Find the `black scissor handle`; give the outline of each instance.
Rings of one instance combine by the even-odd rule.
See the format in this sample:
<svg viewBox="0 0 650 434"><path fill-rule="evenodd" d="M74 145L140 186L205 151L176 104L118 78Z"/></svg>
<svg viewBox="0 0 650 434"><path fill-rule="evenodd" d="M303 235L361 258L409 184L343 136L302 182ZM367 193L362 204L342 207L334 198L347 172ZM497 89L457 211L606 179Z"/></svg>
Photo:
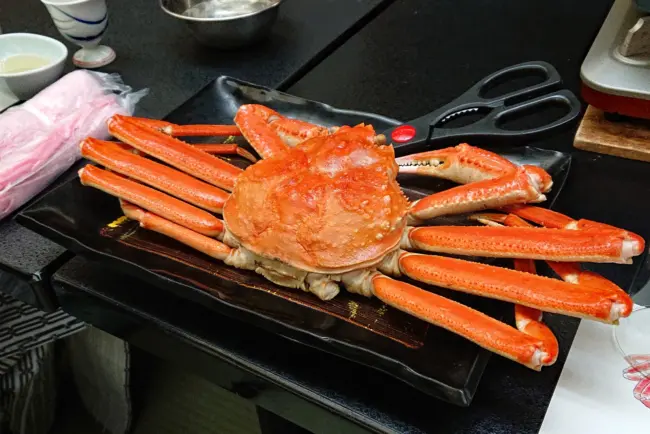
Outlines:
<svg viewBox="0 0 650 434"><path fill-rule="evenodd" d="M450 106L468 103L476 103L492 107L503 105L507 105L523 98L530 98L558 88L562 84L562 79L557 71L553 66L546 62L540 61L527 62L507 67L492 74L484 78L478 82L458 98L450 103ZM521 76L535 74L535 73L545 76L543 81L508 93L491 98L485 98L484 95L494 86L511 79L515 79Z"/></svg>
<svg viewBox="0 0 650 434"><path fill-rule="evenodd" d="M478 140L489 140L489 144L524 144L531 140L551 134L575 121L581 112L581 103L571 91L560 89L562 82L560 75L552 65L542 61L533 61L508 67L489 75L478 82L456 99L433 112L400 126L390 129L384 133L393 144L397 155L403 155L448 145L454 142ZM510 130L502 128L504 121L521 113L543 108L548 104L564 105L567 109L567 113L559 119L542 126L521 130ZM489 98L485 96L493 86L513 78L532 74L541 74L544 78L541 82L497 96ZM445 128L445 124L451 119L468 112L475 112L484 116L472 124L460 127ZM399 139L407 126L408 140Z"/></svg>
<svg viewBox="0 0 650 434"><path fill-rule="evenodd" d="M458 141L476 141L477 145L484 144L523 144L544 137L577 119L581 111L581 105L576 96L570 90L560 90L512 105L494 108L481 119L469 125L456 128L433 128L429 137L428 144L431 145L437 142L441 144ZM561 117L543 125L529 128L517 129L508 129L503 127L505 123L521 115L542 110L549 105L562 106L566 111Z"/></svg>

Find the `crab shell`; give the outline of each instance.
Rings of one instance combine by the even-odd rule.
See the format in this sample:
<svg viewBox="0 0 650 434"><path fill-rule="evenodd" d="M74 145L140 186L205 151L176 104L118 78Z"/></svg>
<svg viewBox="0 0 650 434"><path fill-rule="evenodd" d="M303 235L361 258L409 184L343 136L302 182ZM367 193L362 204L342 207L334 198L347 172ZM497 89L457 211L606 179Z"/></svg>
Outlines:
<svg viewBox="0 0 650 434"><path fill-rule="evenodd" d="M235 188L224 206L223 215L227 230L243 247L265 258L277 260L302 270L318 273L341 273L377 264L390 252L398 248L405 226L409 203L396 180L398 170L392 146L377 146L372 126L343 127L334 134L312 138L287 151L284 155L263 160L249 167L238 177Z"/></svg>

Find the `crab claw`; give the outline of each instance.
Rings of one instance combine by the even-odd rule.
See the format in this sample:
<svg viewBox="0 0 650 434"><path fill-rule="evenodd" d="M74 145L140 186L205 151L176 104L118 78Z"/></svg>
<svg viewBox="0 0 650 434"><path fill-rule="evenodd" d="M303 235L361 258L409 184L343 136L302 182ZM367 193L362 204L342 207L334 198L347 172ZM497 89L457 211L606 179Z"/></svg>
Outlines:
<svg viewBox="0 0 650 434"><path fill-rule="evenodd" d="M507 159L493 152L472 146L466 143L462 143L457 146L409 155L397 158L396 161L400 169L400 173L413 174L436 177L449 180L461 184L467 184L501 177L516 170L518 166ZM523 165L529 176L534 177L534 181L540 185L542 192L548 192L552 185L552 178L545 170L539 167L530 165Z"/></svg>
<svg viewBox="0 0 650 434"><path fill-rule="evenodd" d="M254 104L240 106L235 116L235 122L245 138L262 157L267 158L283 154L287 147L292 147L310 138L329 134L330 132L327 128L296 119L284 117L279 113L265 106Z"/></svg>
<svg viewBox="0 0 650 434"><path fill-rule="evenodd" d="M409 173L446 179L461 184L466 184L500 177L515 170L516 165L497 154L464 143L453 147L404 156L396 159L400 173Z"/></svg>

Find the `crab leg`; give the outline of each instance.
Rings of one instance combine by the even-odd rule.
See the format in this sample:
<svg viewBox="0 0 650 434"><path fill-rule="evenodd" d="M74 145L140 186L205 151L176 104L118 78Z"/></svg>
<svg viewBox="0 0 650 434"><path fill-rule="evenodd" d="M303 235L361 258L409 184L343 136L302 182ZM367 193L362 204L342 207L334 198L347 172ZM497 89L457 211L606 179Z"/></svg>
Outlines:
<svg viewBox="0 0 650 434"><path fill-rule="evenodd" d="M570 283L583 286L601 288L619 292L622 294L627 295L623 289L599 274L582 269L578 263L572 262L566 262L546 261L550 268L563 280ZM532 227L531 224L514 214L505 214L485 213L476 215L469 217L472 219L488 225L504 225L512 227Z"/></svg>
<svg viewBox="0 0 650 434"><path fill-rule="evenodd" d="M471 308L428 291L423 290L407 283L395 280L378 273L372 279L372 291L374 295L385 303L389 305L432 324L444 328L469 340L486 349L523 364L535 370L540 370L542 366L550 365L555 361L558 351L557 342L541 340L533 336L521 332L510 326Z"/></svg>
<svg viewBox="0 0 650 434"><path fill-rule="evenodd" d="M547 348L553 348L558 349L552 356L554 362L559 352L559 346L555 336L548 326L542 322L542 311L515 303L514 312L515 322L517 329L524 333L542 340ZM532 274L536 274L535 264L533 260L527 259L514 259L515 270Z"/></svg>
<svg viewBox="0 0 650 434"><path fill-rule="evenodd" d="M103 191L108 194L125 200L174 222L207 236L219 236L224 230L223 222L208 212L195 207L152 188L140 184L115 173L91 165L87 165L79 170L79 177L82 185L93 187Z"/></svg>
<svg viewBox="0 0 650 434"><path fill-rule="evenodd" d="M542 321L543 314L540 310L517 304L515 306L515 319L518 329L524 332L537 336L541 339L556 339L551 330ZM502 223L512 227L531 227L531 225L514 215L492 214L479 214L470 218L491 226L499 227ZM514 269L532 274L537 274L534 260L530 259L514 259ZM572 281L567 277L560 275L564 280L571 283L587 286L595 286L587 282ZM567 263L554 262L562 267L572 267L578 265L573 263ZM620 289L612 283L616 290Z"/></svg>
<svg viewBox="0 0 650 434"><path fill-rule="evenodd" d="M194 176L213 185L231 191L237 178L242 171L241 169L191 146L191 145L169 136L154 129L144 127L124 116L114 115L108 122L109 133L124 142L143 152L167 163L190 175Z"/></svg>
<svg viewBox="0 0 650 434"><path fill-rule="evenodd" d="M129 119L143 126L158 130L174 137L187 136L241 136L242 134L237 125L177 125L166 121L130 116Z"/></svg>
<svg viewBox="0 0 650 434"><path fill-rule="evenodd" d="M527 205L511 205L503 208L503 210L521 218L528 220L548 228L560 228L578 230L596 230L617 232L626 239L634 241L638 245L638 249L642 252L645 248L645 240L638 234L603 223L585 219L575 220L561 213L544 208Z"/></svg>
<svg viewBox="0 0 650 434"><path fill-rule="evenodd" d="M616 230L619 229L609 225L588 220L575 220L561 213L544 208L534 206L520 205L503 206L503 210L511 214L533 222L542 226L550 228L580 229L607 228Z"/></svg>
<svg viewBox="0 0 650 434"><path fill-rule="evenodd" d="M404 252L400 252L397 257L398 270L413 279L429 284L522 305L548 312L554 312L576 317L592 319L608 323L616 322L621 316L626 317L632 312L632 299L621 291L600 287L578 286L558 280L527 273L479 263L452 258Z"/></svg>
<svg viewBox="0 0 650 434"><path fill-rule="evenodd" d="M605 230L618 231L628 238L638 240L643 242L643 238L636 234L607 224L585 219L575 220L561 213L544 208L534 206L517 204L503 207L504 211L548 228L561 228L577 230Z"/></svg>
<svg viewBox="0 0 650 434"><path fill-rule="evenodd" d="M424 250L429 252L488 257L540 259L547 260L617 263L628 264L632 262L631 258L641 253L640 247L636 241L624 239L620 234L610 231L579 231L564 229L553 229L529 227L449 226L411 227L406 233L402 243L402 248Z"/></svg>
<svg viewBox="0 0 650 434"><path fill-rule="evenodd" d="M258 160L253 154L246 150L234 144L193 144L194 147L200 150L209 154L218 155L238 155L254 163Z"/></svg>
<svg viewBox="0 0 650 434"><path fill-rule="evenodd" d="M455 187L426 197L413 203L411 207L409 218L410 224L420 224L422 221L446 214L457 214L481 210L488 208L498 208L512 204L544 201L546 197L541 192L541 185L536 177L529 175L525 168L521 167L516 170L499 178L481 181Z"/></svg>
<svg viewBox="0 0 650 434"><path fill-rule="evenodd" d="M232 250L229 246L213 238L200 234L145 210L125 201L120 201L122 209L126 217L139 222L142 228L154 231L170 237L203 253L220 260L224 260L228 257Z"/></svg>
<svg viewBox="0 0 650 434"><path fill-rule="evenodd" d="M227 192L169 167L133 153L118 144L87 137L80 145L82 156L109 169L159 189L199 207L214 212L221 213L224 204L229 195Z"/></svg>

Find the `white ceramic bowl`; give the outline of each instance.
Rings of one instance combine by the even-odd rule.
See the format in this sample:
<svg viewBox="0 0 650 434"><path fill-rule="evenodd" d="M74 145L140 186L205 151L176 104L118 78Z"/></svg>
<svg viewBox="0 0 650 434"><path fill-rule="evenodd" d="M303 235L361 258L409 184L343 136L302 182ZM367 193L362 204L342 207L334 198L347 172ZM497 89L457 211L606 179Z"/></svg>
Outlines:
<svg viewBox="0 0 650 434"><path fill-rule="evenodd" d="M62 75L68 53L66 46L58 40L38 34L20 33L0 34L0 63L11 56L20 55L35 55L48 60L47 65L21 72L6 73L0 69L0 80L4 80L8 88L21 100L27 100L43 89L56 81Z"/></svg>

